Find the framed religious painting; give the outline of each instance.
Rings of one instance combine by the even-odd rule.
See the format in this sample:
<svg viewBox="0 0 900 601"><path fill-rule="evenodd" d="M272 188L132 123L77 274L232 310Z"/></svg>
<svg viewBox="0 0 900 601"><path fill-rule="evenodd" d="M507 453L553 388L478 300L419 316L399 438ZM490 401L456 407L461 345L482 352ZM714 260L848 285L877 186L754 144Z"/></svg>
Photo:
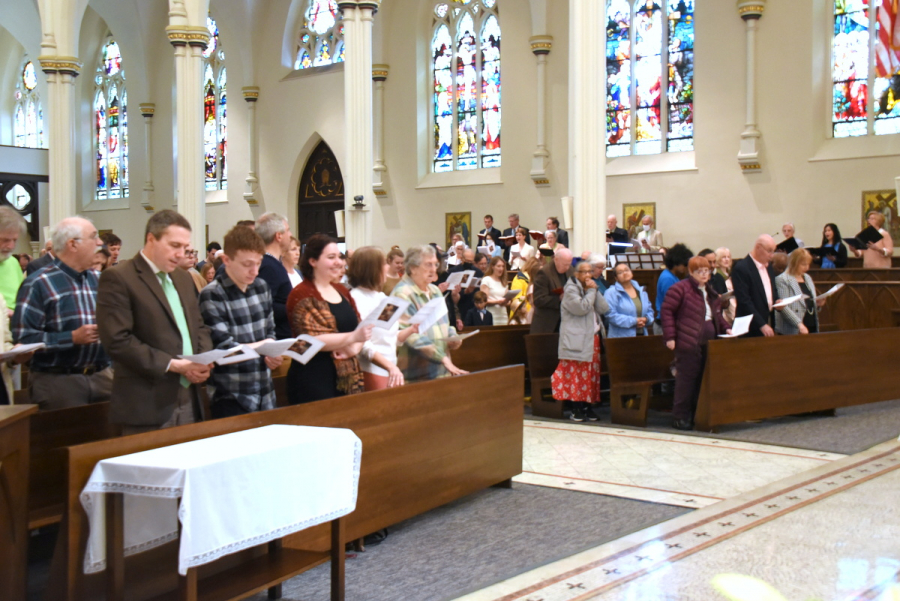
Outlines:
<svg viewBox="0 0 900 601"><path fill-rule="evenodd" d="M862 192L862 216L861 220L863 229L867 224L865 219L870 211L877 211L884 215L885 219L884 225L884 229L890 232L895 248L900 242L900 216L898 212L897 194L896 190L879 190L875 191L866 191Z"/></svg>
<svg viewBox="0 0 900 601"><path fill-rule="evenodd" d="M622 227L628 231L629 238L633 240L637 238L637 234L641 231L641 221L645 216L649 216L653 219L654 225L654 229L659 229L656 216L656 202L652 203L641 203L623 204L623 216Z"/></svg>
<svg viewBox="0 0 900 601"><path fill-rule="evenodd" d="M449 249L452 244L452 239L455 234L460 234L467 247L471 247L471 233L472 229L471 212L463 213L445 213L445 242L446 244L445 249Z"/></svg>

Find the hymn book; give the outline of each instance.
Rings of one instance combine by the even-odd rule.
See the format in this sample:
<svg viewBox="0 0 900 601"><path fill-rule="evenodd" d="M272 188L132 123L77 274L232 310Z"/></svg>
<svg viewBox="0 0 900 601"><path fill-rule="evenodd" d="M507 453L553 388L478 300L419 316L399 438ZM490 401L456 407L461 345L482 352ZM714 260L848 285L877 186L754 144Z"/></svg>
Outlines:
<svg viewBox="0 0 900 601"><path fill-rule="evenodd" d="M793 236L786 239L777 245L776 246L776 251L780 251L789 254L793 251L800 247Z"/></svg>
<svg viewBox="0 0 900 601"><path fill-rule="evenodd" d="M399 298L389 296L382 299L376 308L362 320L357 328L364 327L371 325L378 328L385 329L390 329L396 324L408 308L410 302Z"/></svg>
<svg viewBox="0 0 900 601"><path fill-rule="evenodd" d="M877 229L870 225L856 235L856 237L850 238L844 238L843 241L853 248L860 250L866 249L869 242L876 243L884 237Z"/></svg>
<svg viewBox="0 0 900 601"><path fill-rule="evenodd" d="M445 300L442 296L430 301L425 305L419 309L413 317L409 319L408 324L419 324L419 332L424 333L429 329L443 317L447 315L447 308Z"/></svg>
<svg viewBox="0 0 900 601"><path fill-rule="evenodd" d="M843 286L844 288L844 283L838 283L830 289L824 293L817 295L816 300L824 299L834 294L839 291Z"/></svg>

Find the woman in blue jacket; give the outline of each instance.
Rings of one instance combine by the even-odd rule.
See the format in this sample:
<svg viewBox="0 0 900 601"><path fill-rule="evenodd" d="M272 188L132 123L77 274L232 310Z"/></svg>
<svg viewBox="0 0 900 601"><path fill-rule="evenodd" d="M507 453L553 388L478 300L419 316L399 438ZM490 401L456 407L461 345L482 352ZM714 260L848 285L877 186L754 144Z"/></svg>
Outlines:
<svg viewBox="0 0 900 601"><path fill-rule="evenodd" d="M616 284L605 292L604 296L610 308L607 318L609 324L608 337L631 337L639 335L648 335L654 320L653 308L645 289L633 281L633 274L627 263L619 263L615 268Z"/></svg>

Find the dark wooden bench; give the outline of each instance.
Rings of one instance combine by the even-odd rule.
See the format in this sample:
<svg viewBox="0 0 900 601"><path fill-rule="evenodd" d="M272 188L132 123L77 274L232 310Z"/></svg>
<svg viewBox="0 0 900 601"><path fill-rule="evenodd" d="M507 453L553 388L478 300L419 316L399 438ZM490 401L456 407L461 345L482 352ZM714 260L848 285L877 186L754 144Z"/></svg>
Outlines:
<svg viewBox="0 0 900 601"><path fill-rule="evenodd" d="M810 269L808 273L814 282L851 282L882 281L900 281L900 269L894 268L886 269L843 268L839 269Z"/></svg>
<svg viewBox="0 0 900 601"><path fill-rule="evenodd" d="M653 385L674 380L669 368L675 356L665 345L661 336L640 336L642 337L610 338L605 339L607 363L609 371L611 415L612 423L645 427Z"/></svg>
<svg viewBox="0 0 900 601"><path fill-rule="evenodd" d="M350 428L362 439L363 448L357 510L346 518L344 540L356 539L497 483L506 485L522 470L522 430L523 366L515 366L335 399L86 444L66 448L67 478L65 517L54 558L47 598L71 601L105 598L103 575L84 575L83 564L88 523L78 497L98 460L269 424L288 424ZM219 560L199 570L200 587L227 577L221 572L248 558L276 572L299 569L304 557L295 553L321 553L331 546L330 527L323 525L285 538L284 552L274 551L269 558L267 546ZM124 559L128 599L138 601L169 594L179 585L175 572L177 545L170 544ZM231 572L237 589L259 575Z"/></svg>
<svg viewBox="0 0 900 601"><path fill-rule="evenodd" d="M559 419L563 418L563 403L544 398L544 390L549 391L551 387L551 377L558 364L558 346L559 334L555 333L548 334L530 334L525 337L525 347L527 355L527 364L529 373L532 414L539 417L546 417Z"/></svg>
<svg viewBox="0 0 900 601"><path fill-rule="evenodd" d="M828 299L825 305L819 311L820 323L834 323L840 331L894 327L892 311L900 308L900 281L889 282L885 281L868 281L866 282L844 282L844 287ZM817 293L823 293L833 286L835 282L815 282Z"/></svg>
<svg viewBox="0 0 900 601"><path fill-rule="evenodd" d="M28 545L29 539L27 529L29 473L29 421L38 412L35 405L0 406L0 584L1 598L13 601L24 601L26 597L26 584Z"/></svg>
<svg viewBox="0 0 900 601"><path fill-rule="evenodd" d="M895 350L900 347L900 328L883 328L879 329L845 331L807 336L780 336L772 338L745 338L710 341L707 361L695 421L696 430L711 431L724 424L825 410L896 399L900 388L900 372L897 368ZM862 348L877 350L866 354L863 362L853 360Z"/></svg>
<svg viewBox="0 0 900 601"><path fill-rule="evenodd" d="M526 364L527 359L524 340L525 336L529 334L530 325L514 325L512 326L496 326L479 328L479 333L463 342L459 349L451 352L451 356L454 364L461 369L471 372L518 364Z"/></svg>

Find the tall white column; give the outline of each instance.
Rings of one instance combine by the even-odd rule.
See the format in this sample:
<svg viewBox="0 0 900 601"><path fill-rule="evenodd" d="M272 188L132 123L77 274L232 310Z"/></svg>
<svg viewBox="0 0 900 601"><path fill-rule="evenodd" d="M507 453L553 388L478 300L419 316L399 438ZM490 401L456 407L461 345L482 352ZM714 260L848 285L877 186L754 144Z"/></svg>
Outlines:
<svg viewBox="0 0 900 601"><path fill-rule="evenodd" d="M546 146L546 124L547 120L546 95L546 72L547 58L552 47L553 37L546 35L531 37L529 41L537 62L535 94L536 94L536 112L537 134L536 148L533 154L532 166L530 174L536 186L542 187L550 185L547 170L550 154Z"/></svg>
<svg viewBox="0 0 900 601"><path fill-rule="evenodd" d="M349 248L356 248L369 244L371 240L371 206L374 201L373 178L373 97L370 79L372 74L372 29L374 14L378 6L377 2L369 1L343 0L338 4L343 14L345 53L344 80L345 88L345 131L346 163L342 168L345 192L346 220L346 241Z"/></svg>
<svg viewBox="0 0 900 601"><path fill-rule="evenodd" d="M373 65L372 76L374 83L373 108L373 134L374 138L373 149L374 156L373 179L373 187L376 196L383 196L387 194L384 184L384 176L387 170L384 160L384 92L385 82L389 73L389 66L383 64Z"/></svg>
<svg viewBox="0 0 900 601"><path fill-rule="evenodd" d="M738 161L743 172L748 173L761 171L761 166L759 158L759 145L761 134L757 126L756 95L756 33L759 21L765 9L766 0L737 0L738 13L745 23L746 27L746 122L745 129L742 133Z"/></svg>
<svg viewBox="0 0 900 601"><path fill-rule="evenodd" d="M180 20L166 28L169 40L174 48L175 61L176 119L176 208L191 223L193 248L202 248L206 246L205 235L206 216L205 205L205 176L203 168L203 126L202 53L209 40L209 32L205 26L186 25Z"/></svg>
<svg viewBox="0 0 900 601"><path fill-rule="evenodd" d="M606 226L605 137L606 133L605 110L606 100L605 79L605 36L596 34L606 29L605 3L594 0L570 0L569 89L569 194L574 200L574 250L577 254L585 250L600 252L606 247Z"/></svg>
<svg viewBox="0 0 900 601"><path fill-rule="evenodd" d="M74 118L75 79L83 66L75 57L43 55L38 58L42 69L47 76L46 128L49 152L49 219L51 226L77 213L76 193L77 185Z"/></svg>
<svg viewBox="0 0 900 601"><path fill-rule="evenodd" d="M243 96L247 104L249 115L249 126L248 130L249 146L249 169L248 174L245 180L245 190L243 196L246 201L252 206L258 205L258 199L256 194L259 184L258 175L258 162L259 148L256 105L259 97L259 87L255 86L242 87Z"/></svg>
<svg viewBox="0 0 900 601"><path fill-rule="evenodd" d="M140 112L144 119L145 143L145 154L146 178L143 186L141 204L149 214L155 211L153 204L155 194L155 190L152 179L153 169L152 119L155 113L155 104L151 103L140 103L139 108Z"/></svg>

